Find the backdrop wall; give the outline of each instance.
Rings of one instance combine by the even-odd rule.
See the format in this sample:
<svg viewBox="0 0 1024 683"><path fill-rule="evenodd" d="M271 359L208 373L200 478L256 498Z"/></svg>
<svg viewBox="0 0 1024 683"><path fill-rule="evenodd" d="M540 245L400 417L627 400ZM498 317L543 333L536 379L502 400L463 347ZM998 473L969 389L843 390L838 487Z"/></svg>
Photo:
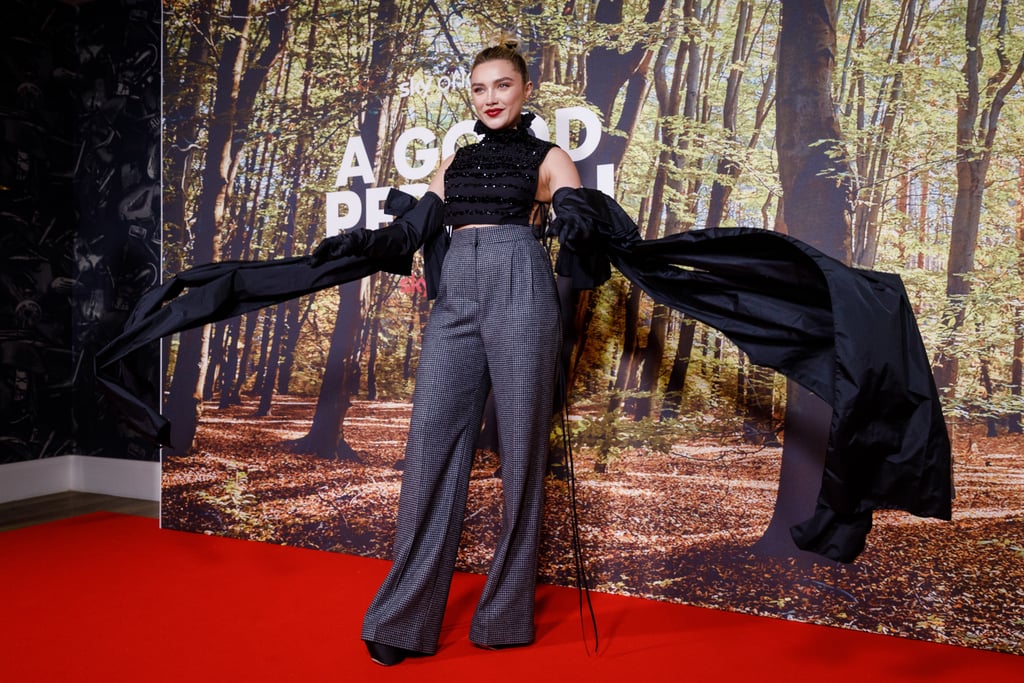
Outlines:
<svg viewBox="0 0 1024 683"><path fill-rule="evenodd" d="M921 520L897 513L877 513L868 548L852 565L837 565L796 551L785 522L816 499L817 486L788 476L784 450L802 441L813 451L826 415L812 397L796 397L779 377L751 365L716 332L654 305L620 278L574 298L567 352L581 524L592 583L600 590L1022 653L1024 464L1020 432L1021 290L1024 217L1011 188L1023 187L1019 72L1002 73L1003 101L978 100L990 115L967 122L981 139L991 130L978 213L970 214L957 169L957 123L972 116L961 70L970 53L961 2L926 10L894 2L846 7L836 17L835 60L824 66L837 118L814 147L817 166L802 182L840 210L841 220L809 221L783 201L778 167L794 153L777 135L776 112L792 113L794 102L778 100L790 48L810 49L828 34L783 32L777 2L513 3L413 3L385 0L366 6L334 0L164 3L164 273L212 260L284 257L306 253L324 236L352 226L386 224L381 204L390 186L420 193L441 159L474 137L466 83L472 55L503 32L517 35L532 67L536 135L556 141L576 160L585 184L616 196L650 237L713 225L746 225L788 231L849 262L903 274L936 365L954 442L958 494L953 522ZM176 429L163 466L163 526L385 558L389 551L421 331L430 309L418 271L409 277L381 275L179 336L170 348L164 411ZM481 436L458 566L485 572L500 515L499 461L487 424ZM554 430L541 573L544 581L567 583L573 575L560 425ZM976 42L992 55L999 40L998 7L989 7ZM1019 57L1024 17L1011 7L1003 46ZM807 3L796 19L836 11L833 2ZM997 77L996 58L974 67Z"/></svg>

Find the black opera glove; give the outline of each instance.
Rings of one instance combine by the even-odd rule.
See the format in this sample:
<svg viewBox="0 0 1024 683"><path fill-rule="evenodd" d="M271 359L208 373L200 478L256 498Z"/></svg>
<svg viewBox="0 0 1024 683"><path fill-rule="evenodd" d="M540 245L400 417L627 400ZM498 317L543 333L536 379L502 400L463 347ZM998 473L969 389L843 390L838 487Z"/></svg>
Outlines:
<svg viewBox="0 0 1024 683"><path fill-rule="evenodd" d="M444 204L437 195L429 191L418 201L410 195L392 188L385 201L384 212L397 217L392 223L376 230L358 228L327 238L320 242L309 257L310 266L316 267L334 259L350 256L358 256L376 258L410 256L440 230Z"/></svg>
<svg viewBox="0 0 1024 683"><path fill-rule="evenodd" d="M310 264L314 267L320 266L328 261L348 256L363 255L368 241L369 231L364 228L360 228L342 233L322 240L313 251L309 259Z"/></svg>
<svg viewBox="0 0 1024 683"><path fill-rule="evenodd" d="M605 195L600 191L587 188L572 188L564 187L555 192L552 199L552 207L556 215L549 227L549 234L556 236L562 246L579 253L593 247L593 241L600 237L601 231L597 224L610 225L611 221L607 208Z"/></svg>
<svg viewBox="0 0 1024 683"><path fill-rule="evenodd" d="M565 213L557 215L550 223L548 234L557 237L561 246L575 252L584 251L594 235L594 227L579 215Z"/></svg>
<svg viewBox="0 0 1024 683"><path fill-rule="evenodd" d="M556 235L562 248L559 252L555 270L559 275L571 278L572 286L579 289L591 289L610 279L610 264L605 251L608 235L612 234L613 222L608 206L609 199L600 191L587 188L559 188L552 197L552 205L555 215L549 226L549 234Z"/></svg>

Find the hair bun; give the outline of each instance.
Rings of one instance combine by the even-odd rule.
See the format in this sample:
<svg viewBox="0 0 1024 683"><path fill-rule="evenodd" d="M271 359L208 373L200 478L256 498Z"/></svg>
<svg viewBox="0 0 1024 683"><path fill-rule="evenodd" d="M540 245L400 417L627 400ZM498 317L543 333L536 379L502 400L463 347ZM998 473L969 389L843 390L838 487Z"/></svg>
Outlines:
<svg viewBox="0 0 1024 683"><path fill-rule="evenodd" d="M522 77L524 85L530 81L529 71L523 55L517 49L520 43L518 39L507 34L503 33L496 39L494 44L481 50L475 57L472 64L471 71L484 62L498 60L505 60L513 64Z"/></svg>

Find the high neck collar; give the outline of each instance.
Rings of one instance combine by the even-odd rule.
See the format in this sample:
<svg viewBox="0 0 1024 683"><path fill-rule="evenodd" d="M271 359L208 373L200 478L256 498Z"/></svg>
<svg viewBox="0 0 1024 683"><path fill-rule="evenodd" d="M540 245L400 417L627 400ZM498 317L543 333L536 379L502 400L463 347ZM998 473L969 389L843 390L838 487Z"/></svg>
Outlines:
<svg viewBox="0 0 1024 683"><path fill-rule="evenodd" d="M521 137L528 137L531 135L530 130L530 126L536 115L532 112L522 112L517 126L498 129L491 129L478 119L474 127L474 132L485 137L485 139L493 141L504 140L509 140Z"/></svg>

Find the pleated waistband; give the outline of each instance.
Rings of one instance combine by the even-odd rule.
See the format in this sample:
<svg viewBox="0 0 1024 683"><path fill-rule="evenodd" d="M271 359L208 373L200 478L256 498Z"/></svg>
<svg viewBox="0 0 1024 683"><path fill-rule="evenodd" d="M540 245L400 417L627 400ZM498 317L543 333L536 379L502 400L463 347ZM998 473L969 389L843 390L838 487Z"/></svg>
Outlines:
<svg viewBox="0 0 1024 683"><path fill-rule="evenodd" d="M534 233L539 229L531 225L512 224L501 224L457 229L453 231L451 241L450 248L494 244L529 240L536 242L538 235Z"/></svg>

